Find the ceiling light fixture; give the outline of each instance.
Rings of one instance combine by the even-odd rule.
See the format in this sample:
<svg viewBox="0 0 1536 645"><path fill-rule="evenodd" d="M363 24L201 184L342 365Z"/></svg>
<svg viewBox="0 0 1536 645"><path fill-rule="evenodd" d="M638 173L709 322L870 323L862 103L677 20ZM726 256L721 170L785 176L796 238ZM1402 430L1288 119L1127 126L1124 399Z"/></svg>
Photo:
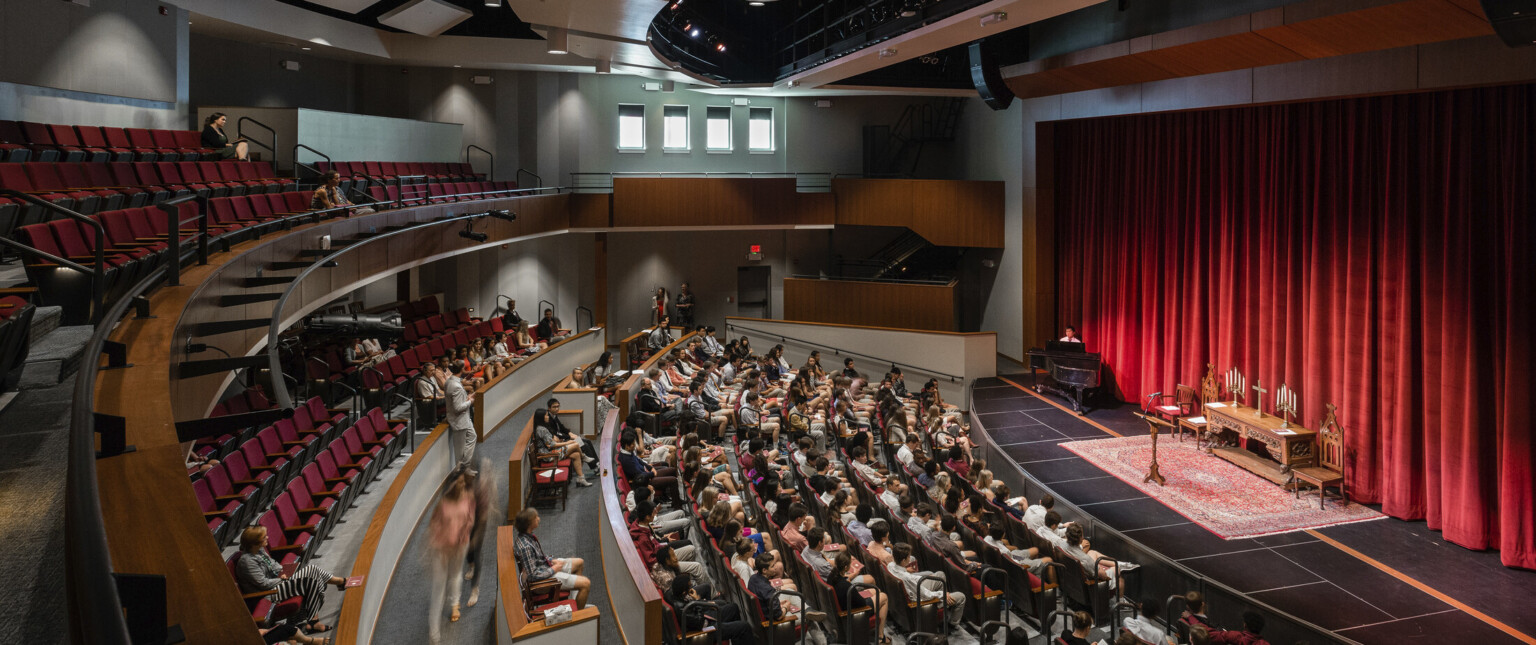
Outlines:
<svg viewBox="0 0 1536 645"><path fill-rule="evenodd" d="M893 48L883 48L878 51L878 56L881 58L889 58L894 56L897 54L897 50Z"/></svg>
<svg viewBox="0 0 1536 645"><path fill-rule="evenodd" d="M695 38L699 37L701 33L701 30L695 28L690 30L690 35Z"/></svg>
<svg viewBox="0 0 1536 645"><path fill-rule="evenodd" d="M999 23L1005 22L1007 20L1007 16L1006 12L995 12L985 15L980 18L980 25L984 27Z"/></svg>
<svg viewBox="0 0 1536 645"><path fill-rule="evenodd" d="M765 2L758 0L753 0L748 2L749 6L757 7L761 7L765 5Z"/></svg>
<svg viewBox="0 0 1536 645"><path fill-rule="evenodd" d="M502 0L484 0L484 6L490 8L500 8L502 5Z"/></svg>
<svg viewBox="0 0 1536 645"><path fill-rule="evenodd" d="M565 28L551 27L548 34L547 41L547 52L551 54L568 54L568 33Z"/></svg>
<svg viewBox="0 0 1536 645"><path fill-rule="evenodd" d="M721 52L723 53L726 49L726 45L722 42L721 43L717 43L715 48L717 52Z"/></svg>
<svg viewBox="0 0 1536 645"><path fill-rule="evenodd" d="M922 5L922 0L904 0L901 8L900 15L902 17L911 17L916 16Z"/></svg>
<svg viewBox="0 0 1536 645"><path fill-rule="evenodd" d="M598 59L595 64L595 70L597 74L611 74L611 62L607 59Z"/></svg>

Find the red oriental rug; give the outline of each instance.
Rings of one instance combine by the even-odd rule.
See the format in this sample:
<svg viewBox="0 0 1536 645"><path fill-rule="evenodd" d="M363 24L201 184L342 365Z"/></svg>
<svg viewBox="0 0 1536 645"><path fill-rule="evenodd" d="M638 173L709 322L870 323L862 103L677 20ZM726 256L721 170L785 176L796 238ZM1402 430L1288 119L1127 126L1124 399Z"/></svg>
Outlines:
<svg viewBox="0 0 1536 645"><path fill-rule="evenodd" d="M1196 449L1193 441L1180 442L1159 439L1160 473L1166 478L1166 486L1143 482L1151 456L1151 437L1146 435L1062 443L1064 447L1224 539L1249 538L1383 518L1383 514L1357 503L1347 504L1336 497L1329 498L1324 509L1319 509L1316 490L1308 487L1297 500L1292 492L1224 460Z"/></svg>

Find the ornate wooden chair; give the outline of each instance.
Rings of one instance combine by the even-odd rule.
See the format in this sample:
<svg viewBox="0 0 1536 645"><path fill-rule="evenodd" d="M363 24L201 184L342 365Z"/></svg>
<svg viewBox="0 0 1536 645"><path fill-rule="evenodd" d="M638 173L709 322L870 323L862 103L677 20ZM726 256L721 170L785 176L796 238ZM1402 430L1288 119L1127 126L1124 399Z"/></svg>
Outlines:
<svg viewBox="0 0 1536 645"><path fill-rule="evenodd" d="M1201 443L1207 440L1208 423L1204 414L1204 405L1218 400L1219 390L1213 364L1207 363L1205 376L1201 380L1201 386L1196 408L1198 415L1181 417L1178 421L1177 428L1181 443L1183 439L1183 433L1187 430L1193 433L1196 439L1196 449L1202 448Z"/></svg>
<svg viewBox="0 0 1536 645"><path fill-rule="evenodd" d="M1343 430L1336 420L1336 405L1326 404L1327 412L1318 429L1317 444L1319 465L1295 469L1292 472L1292 484L1298 500L1302 484L1307 483L1318 488L1320 508L1325 508L1326 492L1327 487L1336 487L1346 506L1349 502L1344 475L1344 453Z"/></svg>

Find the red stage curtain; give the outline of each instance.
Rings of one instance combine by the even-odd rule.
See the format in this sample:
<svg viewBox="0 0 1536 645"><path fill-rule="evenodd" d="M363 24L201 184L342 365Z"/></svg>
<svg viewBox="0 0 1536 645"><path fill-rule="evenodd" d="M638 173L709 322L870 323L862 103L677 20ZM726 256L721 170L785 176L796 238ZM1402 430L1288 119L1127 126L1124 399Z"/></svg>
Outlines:
<svg viewBox="0 0 1536 645"><path fill-rule="evenodd" d="M1532 192L1536 174L1536 84L1294 104L1070 121L1055 124L1056 228L1059 315L1063 324L1076 324L1092 351L1101 351L1118 393L1124 400L1198 381L1208 361L1221 373L1233 365L1268 387L1267 410L1281 381L1299 391L1302 422L1313 428L1332 402L1346 431L1348 480L1354 500L1381 504L1388 515L1425 520L1452 542L1471 548L1499 548L1505 565L1536 569L1536 501L1533 497L1532 376L1536 257Z"/></svg>

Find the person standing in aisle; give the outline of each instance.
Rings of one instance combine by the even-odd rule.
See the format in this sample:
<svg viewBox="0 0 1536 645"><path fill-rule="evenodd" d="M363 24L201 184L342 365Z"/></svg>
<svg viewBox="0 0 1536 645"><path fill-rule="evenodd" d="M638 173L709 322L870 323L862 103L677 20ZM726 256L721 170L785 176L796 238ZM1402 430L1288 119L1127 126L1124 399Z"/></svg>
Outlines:
<svg viewBox="0 0 1536 645"><path fill-rule="evenodd" d="M691 291L689 283L685 282L681 284L679 293L676 299L675 305L680 323L685 329L693 329L695 317L694 315L695 299L694 295Z"/></svg>
<svg viewBox="0 0 1536 645"><path fill-rule="evenodd" d="M658 286L653 296L652 312L649 319L654 323L659 324L668 317L667 309L670 298L668 293L665 288Z"/></svg>
<svg viewBox="0 0 1536 645"><path fill-rule="evenodd" d="M471 463L478 441L473 422L472 414L474 395L467 392L460 379L463 366L462 362L452 361L449 367L451 374L444 388L450 437L453 442L456 466L462 468L471 467Z"/></svg>

